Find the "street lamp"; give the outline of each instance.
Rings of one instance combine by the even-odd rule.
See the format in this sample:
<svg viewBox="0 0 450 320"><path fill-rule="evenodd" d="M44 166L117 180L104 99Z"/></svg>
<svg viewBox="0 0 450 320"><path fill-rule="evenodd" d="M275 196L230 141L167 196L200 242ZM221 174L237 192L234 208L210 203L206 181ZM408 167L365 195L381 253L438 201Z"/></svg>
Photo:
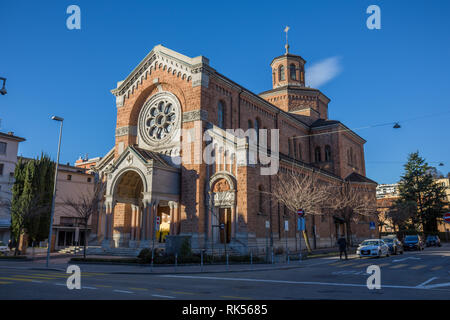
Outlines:
<svg viewBox="0 0 450 320"><path fill-rule="evenodd" d="M393 127L394 129L398 129L401 128L400 124L399 123L395 123Z"/></svg>
<svg viewBox="0 0 450 320"><path fill-rule="evenodd" d="M0 88L0 93L1 95L5 95L7 94L7 90L5 88L6 78L0 77L0 81L1 80L3 81L3 85L1 89Z"/></svg>
<svg viewBox="0 0 450 320"><path fill-rule="evenodd" d="M56 116L52 116L51 120L59 121L60 123L60 129L58 146L57 157L56 165L55 169L54 184L52 201L51 212L48 243L47 253L46 266L48 269L49 265L50 252L52 237L52 228L54 215L55 203L56 190L57 182L57 177L59 161L60 151L62 132L63 123L64 119L60 117Z"/></svg>

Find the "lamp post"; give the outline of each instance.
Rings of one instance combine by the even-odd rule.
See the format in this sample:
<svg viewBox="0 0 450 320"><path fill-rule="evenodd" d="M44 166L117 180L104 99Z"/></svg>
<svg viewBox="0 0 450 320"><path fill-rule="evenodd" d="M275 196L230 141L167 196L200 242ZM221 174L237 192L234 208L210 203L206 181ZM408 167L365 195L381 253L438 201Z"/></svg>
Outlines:
<svg viewBox="0 0 450 320"><path fill-rule="evenodd" d="M60 151L62 132L63 123L64 119L60 117L56 116L52 116L51 120L59 121L60 123L60 129L58 146L57 157L56 165L55 169L54 184L52 200L51 212L50 223L49 231L48 246L47 251L46 266L48 269L49 265L50 252L52 237L52 228L54 215L55 203L56 190L57 182L57 177L59 161Z"/></svg>
<svg viewBox="0 0 450 320"><path fill-rule="evenodd" d="M0 81L1 80L3 81L3 85L1 89L0 88L0 93L1 95L5 95L7 94L7 90L5 88L6 78L2 77L0 77Z"/></svg>

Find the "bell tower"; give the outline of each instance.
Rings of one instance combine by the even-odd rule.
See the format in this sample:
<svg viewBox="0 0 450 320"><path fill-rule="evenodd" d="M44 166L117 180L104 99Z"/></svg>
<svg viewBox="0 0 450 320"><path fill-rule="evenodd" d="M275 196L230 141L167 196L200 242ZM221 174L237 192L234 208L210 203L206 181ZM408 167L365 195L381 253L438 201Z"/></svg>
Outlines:
<svg viewBox="0 0 450 320"><path fill-rule="evenodd" d="M277 57L273 59L271 63L272 73L272 79L273 89L285 86L292 86L305 87L305 75L304 66L306 62L301 56L290 54L289 52L288 35L289 27L285 28L286 37L285 54Z"/></svg>

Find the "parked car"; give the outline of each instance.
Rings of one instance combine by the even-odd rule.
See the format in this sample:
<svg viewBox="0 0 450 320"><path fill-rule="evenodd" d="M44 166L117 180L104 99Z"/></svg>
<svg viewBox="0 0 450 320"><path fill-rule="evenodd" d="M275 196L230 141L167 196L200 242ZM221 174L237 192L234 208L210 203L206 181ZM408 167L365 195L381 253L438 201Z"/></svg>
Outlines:
<svg viewBox="0 0 450 320"><path fill-rule="evenodd" d="M424 243L420 235L407 235L404 240L403 242L403 246L405 250L424 250Z"/></svg>
<svg viewBox="0 0 450 320"><path fill-rule="evenodd" d="M399 241L397 237L391 237L383 237L382 240L388 245L390 253L393 254L403 254L404 252L403 244Z"/></svg>
<svg viewBox="0 0 450 320"><path fill-rule="evenodd" d="M440 247L441 245L440 238L436 235L428 235L426 239L426 245L427 247L432 246L436 246Z"/></svg>
<svg viewBox="0 0 450 320"><path fill-rule="evenodd" d="M389 257L389 248L388 246L383 240L379 239L367 239L369 240L364 240L359 246L357 249L356 254L360 256L360 258L365 257L376 257L378 258L384 255Z"/></svg>
<svg viewBox="0 0 450 320"><path fill-rule="evenodd" d="M1 241L0 242L0 251L2 254L7 255L9 251L9 250L8 246Z"/></svg>

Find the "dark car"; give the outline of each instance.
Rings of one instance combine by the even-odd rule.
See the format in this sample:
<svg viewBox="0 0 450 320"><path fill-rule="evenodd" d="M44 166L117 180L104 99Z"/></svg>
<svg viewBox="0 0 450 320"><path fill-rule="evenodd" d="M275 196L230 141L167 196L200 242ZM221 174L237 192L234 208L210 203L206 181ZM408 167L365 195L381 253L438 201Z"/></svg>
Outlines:
<svg viewBox="0 0 450 320"><path fill-rule="evenodd" d="M384 237L383 240L388 246L391 254L402 254L404 253L403 244L399 241L397 237Z"/></svg>
<svg viewBox="0 0 450 320"><path fill-rule="evenodd" d="M432 246L441 246L441 243L439 237L436 235L428 235L426 239L426 245L427 247Z"/></svg>
<svg viewBox="0 0 450 320"><path fill-rule="evenodd" d="M424 244L422 238L418 235L407 235L404 240L403 243L404 250L424 250Z"/></svg>

